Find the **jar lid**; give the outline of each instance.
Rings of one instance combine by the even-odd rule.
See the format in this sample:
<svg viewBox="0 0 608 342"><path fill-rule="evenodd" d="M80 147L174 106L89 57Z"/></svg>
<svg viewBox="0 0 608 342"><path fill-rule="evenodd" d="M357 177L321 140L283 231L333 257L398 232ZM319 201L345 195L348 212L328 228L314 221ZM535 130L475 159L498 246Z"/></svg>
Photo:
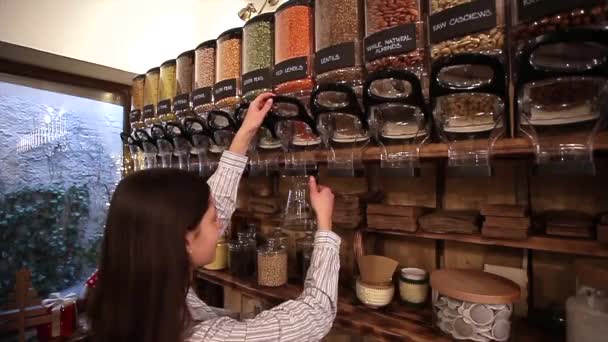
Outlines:
<svg viewBox="0 0 608 342"><path fill-rule="evenodd" d="M219 40L230 37L231 36L235 36L238 38L242 37L242 27L237 27L239 28L233 28L225 31L219 35L217 39Z"/></svg>
<svg viewBox="0 0 608 342"><path fill-rule="evenodd" d="M441 294L456 299L469 302L483 304L510 304L520 299L520 288L517 284L510 280L490 273L477 270L455 269L443 269L434 271L431 275L430 283L432 288Z"/></svg>
<svg viewBox="0 0 608 342"><path fill-rule="evenodd" d="M161 64L161 68L167 66L174 65L176 64L176 60L175 59L171 59L166 61Z"/></svg>
<svg viewBox="0 0 608 342"><path fill-rule="evenodd" d="M608 261L590 258L577 258L575 262L575 269L579 284L599 290L608 291L608 282L605 280L608 279Z"/></svg>
<svg viewBox="0 0 608 342"><path fill-rule="evenodd" d="M189 51L185 51L178 55L176 59L181 59L179 58L184 57L186 56L192 58L194 54L194 50L187 50Z"/></svg>
<svg viewBox="0 0 608 342"><path fill-rule="evenodd" d="M280 6L275 10L275 13L279 13L281 11L293 6L310 6L310 7L314 6L314 0L291 0L286 2Z"/></svg>
<svg viewBox="0 0 608 342"><path fill-rule="evenodd" d="M136 76L133 79L133 81L137 81L140 80L145 79L145 74L140 74Z"/></svg>
<svg viewBox="0 0 608 342"><path fill-rule="evenodd" d="M243 28L247 27L249 25L257 22L264 21L273 22L274 20L274 12L270 12L266 13L260 14L250 19L244 24Z"/></svg>
<svg viewBox="0 0 608 342"><path fill-rule="evenodd" d="M214 39L210 40L208 40L198 45L195 49L196 50L202 49L205 48L216 48L217 44L216 40Z"/></svg>
<svg viewBox="0 0 608 342"><path fill-rule="evenodd" d="M160 67L156 67L149 69L146 73L146 74L153 73L159 73L160 71Z"/></svg>

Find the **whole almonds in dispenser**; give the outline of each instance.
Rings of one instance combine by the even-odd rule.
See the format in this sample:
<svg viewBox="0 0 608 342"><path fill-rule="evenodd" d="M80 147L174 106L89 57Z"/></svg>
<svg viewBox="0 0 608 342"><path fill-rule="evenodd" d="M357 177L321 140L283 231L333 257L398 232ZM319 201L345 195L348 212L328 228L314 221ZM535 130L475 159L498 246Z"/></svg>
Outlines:
<svg viewBox="0 0 608 342"><path fill-rule="evenodd" d="M430 0L429 35L431 46L431 58L433 62L438 58L461 53L476 53L502 55L505 47L505 19L504 0Z"/></svg>
<svg viewBox="0 0 608 342"><path fill-rule="evenodd" d="M369 73L387 69L408 70L417 73L419 77L424 60L424 28L420 0L366 0L366 35L364 47L366 68Z"/></svg>

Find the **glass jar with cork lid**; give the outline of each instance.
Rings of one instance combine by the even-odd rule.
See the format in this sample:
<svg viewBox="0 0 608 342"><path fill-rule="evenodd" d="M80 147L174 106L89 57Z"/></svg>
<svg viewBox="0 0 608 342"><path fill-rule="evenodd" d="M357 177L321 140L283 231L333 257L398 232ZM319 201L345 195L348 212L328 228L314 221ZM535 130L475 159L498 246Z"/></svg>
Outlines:
<svg viewBox="0 0 608 342"><path fill-rule="evenodd" d="M258 284L262 286L275 287L281 286L287 283L288 278L287 267L287 259L288 259L286 247L282 245L278 239L274 238L268 238L266 245L258 249L257 261L258 265L257 269L258 275Z"/></svg>
<svg viewBox="0 0 608 342"><path fill-rule="evenodd" d="M242 76L242 87L243 99L248 102L253 101L257 95L266 92L272 92L272 70L274 58L274 13L265 13L256 16L245 23L243 30Z"/></svg>
<svg viewBox="0 0 608 342"><path fill-rule="evenodd" d="M241 49L243 32L243 28L234 28L224 32L218 36L217 40L216 61L216 77L213 90L214 104L216 108L221 108L234 107L239 104L241 95Z"/></svg>

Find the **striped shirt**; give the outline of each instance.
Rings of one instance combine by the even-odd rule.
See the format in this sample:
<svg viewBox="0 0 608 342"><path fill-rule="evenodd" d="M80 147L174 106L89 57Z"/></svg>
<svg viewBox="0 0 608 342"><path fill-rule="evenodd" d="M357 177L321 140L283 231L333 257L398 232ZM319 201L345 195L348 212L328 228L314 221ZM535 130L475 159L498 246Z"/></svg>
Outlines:
<svg viewBox="0 0 608 342"><path fill-rule="evenodd" d="M337 312L338 278L340 265L339 252L341 240L334 232L320 231L315 234L314 249L303 292L297 299L288 301L272 309L264 311L252 319L241 321L228 317L226 311L208 306L191 291L187 295L187 303L194 320L198 322L192 329L187 342L251 341L255 342L268 341L320 341L330 330ZM214 198L218 213L218 217L223 228L227 227L231 216L235 209L238 184L247 161L246 157L227 151L222 155L217 170L209 180L212 195Z"/></svg>

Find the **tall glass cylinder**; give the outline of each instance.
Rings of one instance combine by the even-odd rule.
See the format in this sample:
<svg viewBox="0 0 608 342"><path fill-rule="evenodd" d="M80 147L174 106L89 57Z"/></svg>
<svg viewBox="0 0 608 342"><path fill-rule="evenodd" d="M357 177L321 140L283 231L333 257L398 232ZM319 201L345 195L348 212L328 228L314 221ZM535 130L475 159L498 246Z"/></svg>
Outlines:
<svg viewBox="0 0 608 342"><path fill-rule="evenodd" d="M224 107L236 106L240 101L241 91L240 87L241 77L241 53L242 37L243 33L242 28L236 28L223 32L217 39L216 62L216 77L213 94L215 106L219 108Z"/></svg>
<svg viewBox="0 0 608 342"><path fill-rule="evenodd" d="M266 13L257 16L247 22L243 28L242 81L242 87L243 97L246 101L250 102L258 95L264 92L272 91L272 85L271 74L273 65L274 45L274 13Z"/></svg>

